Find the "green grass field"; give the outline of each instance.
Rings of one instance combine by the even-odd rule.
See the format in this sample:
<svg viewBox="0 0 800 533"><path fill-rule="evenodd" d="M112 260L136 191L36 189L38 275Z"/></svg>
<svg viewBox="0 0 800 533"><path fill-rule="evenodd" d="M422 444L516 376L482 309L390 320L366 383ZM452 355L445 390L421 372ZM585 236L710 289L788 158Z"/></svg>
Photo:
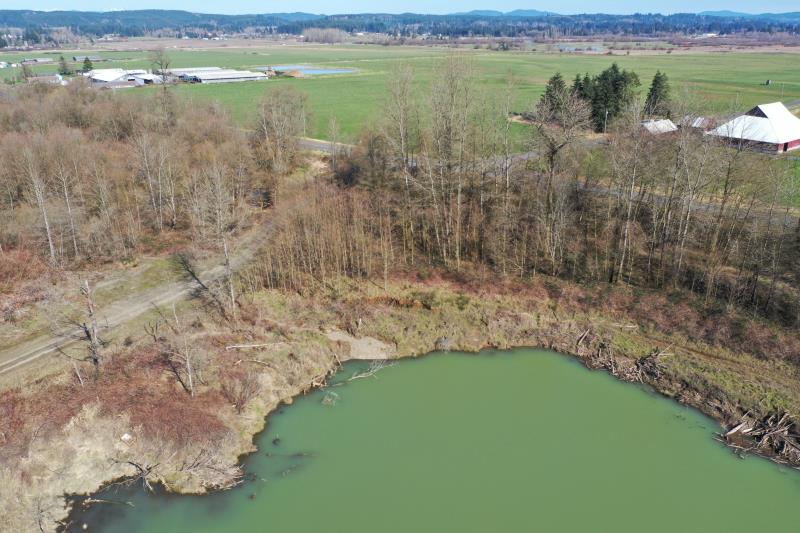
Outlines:
<svg viewBox="0 0 800 533"><path fill-rule="evenodd" d="M243 126L251 122L259 100L266 92L283 85L292 85L308 94L313 113L313 123L309 136L327 138L330 118L335 117L344 138L351 139L369 122L380 117L388 77L394 65L406 61L415 68L418 89L421 95L434 78L443 58L454 52L472 57L477 71L475 83L490 94L500 94L509 76L513 76L517 89L516 105L519 111L529 109L541 93L548 78L559 70L568 81L578 73L596 73L616 62L623 68L637 72L641 79L643 96L656 69L668 73L676 97L688 90L706 112L732 112L745 110L755 104L775 101L800 99L800 54L778 53L715 53L605 56L528 52L496 52L466 49L456 50L428 47L391 47L348 45L338 46L275 46L260 48L220 50L176 50L170 52L175 67L214 66L245 68L284 64L306 64L357 68L357 73L299 79L276 79L265 82L205 85L181 85L174 91L190 99L220 101ZM96 67L150 68L146 51L94 52L90 54L110 58ZM0 61L17 61L23 57L59 57L59 53L0 54ZM36 72L54 72L57 66L50 65L34 67ZM0 78L13 75L10 69L0 70ZM151 89L137 89L136 94L147 94ZM763 85L766 79L774 80L771 86ZM65 52L68 59L74 54Z"/></svg>

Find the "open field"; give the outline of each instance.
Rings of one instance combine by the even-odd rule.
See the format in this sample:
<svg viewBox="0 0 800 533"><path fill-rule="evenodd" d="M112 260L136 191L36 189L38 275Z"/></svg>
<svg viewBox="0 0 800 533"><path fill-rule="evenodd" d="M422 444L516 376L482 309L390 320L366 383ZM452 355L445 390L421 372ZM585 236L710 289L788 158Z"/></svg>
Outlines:
<svg viewBox="0 0 800 533"><path fill-rule="evenodd" d="M730 112L744 109L759 103L800 98L800 71L797 67L798 55L789 53L707 53L671 55L667 54L645 56L552 54L533 52L502 52L424 47L336 46L276 45L272 46L230 49L194 50L170 50L174 67L219 66L243 69L282 64L305 64L357 68L357 73L301 79L277 79L266 82L208 85L183 85L176 90L179 95L202 100L216 100L228 108L237 121L245 125L250 122L257 103L265 92L284 85L296 86L308 94L313 112L313 122L309 136L327 138L330 119L335 116L344 138L353 139L362 127L379 116L388 77L396 64L407 62L414 66L420 90L427 87L435 75L439 62L449 54L460 53L472 58L478 71L475 82L491 94L503 90L509 77L513 77L516 87L516 104L519 111L529 108L541 93L548 78L558 70L569 80L579 73L598 73L613 62L638 73L642 81L643 95L656 70L667 72L675 93L688 88L706 112ZM110 59L96 67L150 68L146 50L90 52ZM59 52L0 54L1 61L18 60L23 57L58 57ZM33 68L37 72L55 72L57 65L44 65ZM10 77L11 69L0 70L0 77ZM771 86L763 85L766 79L774 80ZM72 52L64 52L70 60ZM138 89L137 94L148 93Z"/></svg>

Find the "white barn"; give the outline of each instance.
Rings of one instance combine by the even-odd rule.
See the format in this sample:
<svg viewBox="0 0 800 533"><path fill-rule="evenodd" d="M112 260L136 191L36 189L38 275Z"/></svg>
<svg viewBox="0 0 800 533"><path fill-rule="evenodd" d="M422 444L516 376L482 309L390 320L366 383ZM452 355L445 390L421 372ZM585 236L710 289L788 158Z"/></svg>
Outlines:
<svg viewBox="0 0 800 533"><path fill-rule="evenodd" d="M111 69L95 69L83 74L94 84L112 84L126 82L134 82L136 81L135 77L148 74L146 70L126 70L118 68L113 68Z"/></svg>
<svg viewBox="0 0 800 533"><path fill-rule="evenodd" d="M221 70L205 71L182 75L186 81L197 83L224 83L267 80L268 76L264 73L247 71L233 70Z"/></svg>
<svg viewBox="0 0 800 533"><path fill-rule="evenodd" d="M755 147L768 151L781 153L800 148L800 119L795 116L780 102L757 105L745 114L735 118L710 131L708 134L728 139L750 143Z"/></svg>

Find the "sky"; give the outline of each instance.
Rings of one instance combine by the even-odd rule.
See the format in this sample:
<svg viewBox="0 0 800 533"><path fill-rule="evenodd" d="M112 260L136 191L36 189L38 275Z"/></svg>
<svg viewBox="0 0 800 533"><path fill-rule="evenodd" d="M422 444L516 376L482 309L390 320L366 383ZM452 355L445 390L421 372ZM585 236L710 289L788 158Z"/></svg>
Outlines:
<svg viewBox="0 0 800 533"><path fill-rule="evenodd" d="M568 14L573 13L596 12L623 14L638 12L659 12L663 13L694 12L709 10L727 10L747 12L775 12L800 11L799 0L774 0L770 3L756 4L742 0L675 0L667 3L650 0L596 0L590 3L583 0L540 0L535 4L511 0L404 0L399 1L381 0L295 0L291 2L268 0L228 0L224 2L217 0L3 0L0 4L1 9L65 10L104 11L127 9L177 9L197 12L230 14L299 11L323 14L378 12L395 13L408 12L441 14L481 9L507 11L518 9L534 9Z"/></svg>

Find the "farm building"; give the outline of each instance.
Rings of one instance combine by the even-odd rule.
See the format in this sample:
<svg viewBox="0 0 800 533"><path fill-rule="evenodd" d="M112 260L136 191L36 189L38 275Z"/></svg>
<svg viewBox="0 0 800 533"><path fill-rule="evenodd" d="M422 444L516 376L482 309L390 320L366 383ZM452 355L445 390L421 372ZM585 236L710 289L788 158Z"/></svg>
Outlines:
<svg viewBox="0 0 800 533"><path fill-rule="evenodd" d="M767 151L781 153L800 148L800 120L796 117L780 102L757 105L745 114L737 117L712 130L709 134L736 141L744 141L748 143L752 143L754 147Z"/></svg>
<svg viewBox="0 0 800 533"><path fill-rule="evenodd" d="M678 130L678 128L670 119L654 119L650 120L641 121L641 127L650 134L656 135L673 132Z"/></svg>
<svg viewBox="0 0 800 533"><path fill-rule="evenodd" d="M150 85L159 84L163 83L163 77L156 74L152 74L146 73L144 74L136 74L131 77L134 82L138 85Z"/></svg>
<svg viewBox="0 0 800 533"><path fill-rule="evenodd" d="M708 131L715 128L719 122L711 117L693 117L689 116L685 117L683 125L694 129L698 129L704 131Z"/></svg>
<svg viewBox="0 0 800 533"><path fill-rule="evenodd" d="M108 84L124 82L135 82L135 77L148 74L145 70L127 70L116 68L111 69L95 69L84 74L93 84Z"/></svg>
<svg viewBox="0 0 800 533"><path fill-rule="evenodd" d="M164 74L171 79L178 79L182 81L187 81L188 77L198 73L207 72L216 72L224 70L219 67L192 67L190 68L171 68L164 73L156 71L159 74Z"/></svg>
<svg viewBox="0 0 800 533"><path fill-rule="evenodd" d="M72 57L72 61L82 63L88 59L92 63L104 61L103 57L97 56L88 56L82 55L80 56L74 56Z"/></svg>
<svg viewBox="0 0 800 533"><path fill-rule="evenodd" d="M28 77L26 81L29 83L37 83L55 85L66 85L66 82L64 81L62 76L58 74L52 75L46 75L34 76Z"/></svg>
<svg viewBox="0 0 800 533"><path fill-rule="evenodd" d="M189 82L198 83L226 83L252 81L267 80L268 76L264 73L247 71L231 70L216 70L214 71L203 71L185 75L184 79Z"/></svg>
<svg viewBox="0 0 800 533"><path fill-rule="evenodd" d="M203 72L216 71L220 71L225 70L220 67L191 67L189 68L170 68L167 72L168 74L179 77L183 75Z"/></svg>

